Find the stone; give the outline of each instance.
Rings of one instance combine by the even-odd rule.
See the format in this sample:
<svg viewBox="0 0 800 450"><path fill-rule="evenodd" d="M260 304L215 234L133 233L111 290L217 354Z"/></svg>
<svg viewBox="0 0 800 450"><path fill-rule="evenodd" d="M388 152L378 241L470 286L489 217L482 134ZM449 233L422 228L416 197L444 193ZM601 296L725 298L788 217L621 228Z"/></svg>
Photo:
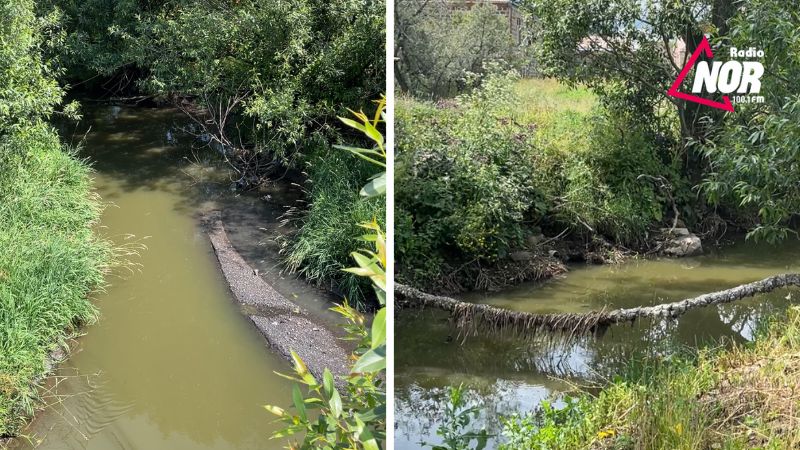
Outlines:
<svg viewBox="0 0 800 450"><path fill-rule="evenodd" d="M697 255L703 253L702 244L700 238L693 234L689 234L668 239L663 253L668 256L677 257L684 257Z"/></svg>
<svg viewBox="0 0 800 450"><path fill-rule="evenodd" d="M665 236L688 236L693 234L686 228L677 227L673 229L667 228L662 228L661 233Z"/></svg>

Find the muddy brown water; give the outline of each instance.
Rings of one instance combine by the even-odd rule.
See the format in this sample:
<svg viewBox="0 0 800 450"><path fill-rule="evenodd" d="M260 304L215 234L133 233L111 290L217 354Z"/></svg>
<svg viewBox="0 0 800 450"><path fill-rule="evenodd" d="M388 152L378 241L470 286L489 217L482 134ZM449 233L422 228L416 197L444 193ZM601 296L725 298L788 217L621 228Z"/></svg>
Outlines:
<svg viewBox="0 0 800 450"><path fill-rule="evenodd" d="M259 194L239 195L231 190L230 173L190 137L171 131L172 144L166 133L184 123L184 118L177 110L111 107L90 109L76 132L81 135L91 126L81 153L95 165L95 189L109 205L103 214L101 232L120 246L144 245L137 256L130 257L132 272L118 267L105 291L93 296L99 311L99 321L84 330L86 334L75 341L72 358L60 366L43 397L50 405L24 430L31 443L18 440L16 448L65 449L282 449L284 442L268 439L275 427L272 416L263 409L263 404L289 405L291 384L273 373L290 371L289 363L266 348L264 339L232 302L231 296L219 271L207 237L198 226L197 214L210 209L222 209L229 235L236 248L278 291L330 323L335 320L327 311L331 297L293 277L280 274L275 236L287 232L278 219L301 195L290 183L278 184Z"/></svg>
<svg viewBox="0 0 800 450"><path fill-rule="evenodd" d="M403 450L426 448L419 442L438 443L437 429L441 422L447 386L463 384L467 389L468 403L482 407L482 414L473 424L496 434L500 431L499 416L533 411L542 400L554 399L558 405L558 394L575 386L602 382L630 370L631 362L671 357L682 351L748 341L761 330L767 318L785 311L787 306L800 300L800 291L785 289L742 301L691 311L677 320L639 321L635 325L614 326L601 339L585 339L569 345L537 341L525 343L509 339L483 337L469 338L462 346L444 314L435 311L399 311L396 316L396 449ZM635 260L619 265L573 267L565 277L541 284L524 284L496 293L474 293L463 296L464 300L495 305L516 310L542 313L577 312L663 303L731 287L779 273L800 271L800 241L795 239L776 246L740 242L715 249L704 256L682 259ZM499 445L496 438L487 448Z"/></svg>

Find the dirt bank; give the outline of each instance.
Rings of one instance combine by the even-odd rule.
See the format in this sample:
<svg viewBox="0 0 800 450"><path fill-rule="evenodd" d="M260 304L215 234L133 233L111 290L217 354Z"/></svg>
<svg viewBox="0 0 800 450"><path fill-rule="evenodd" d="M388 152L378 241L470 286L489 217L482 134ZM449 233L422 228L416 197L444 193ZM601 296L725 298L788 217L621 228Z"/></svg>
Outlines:
<svg viewBox="0 0 800 450"><path fill-rule="evenodd" d="M284 297L258 275L257 271L248 265L231 244L225 231L219 212L212 212L203 217L203 222L225 279L236 301L240 304L248 317L265 338L271 348L291 360L290 351L294 350L304 361L315 376L321 378L324 368L328 368L336 376L346 376L349 372L349 353L341 344L339 339L320 321L315 319L297 305Z"/></svg>

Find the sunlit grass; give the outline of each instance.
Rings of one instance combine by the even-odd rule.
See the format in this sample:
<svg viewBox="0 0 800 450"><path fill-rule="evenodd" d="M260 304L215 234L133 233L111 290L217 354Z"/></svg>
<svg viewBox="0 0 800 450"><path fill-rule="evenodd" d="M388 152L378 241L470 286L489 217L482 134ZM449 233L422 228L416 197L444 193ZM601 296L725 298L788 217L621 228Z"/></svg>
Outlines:
<svg viewBox="0 0 800 450"><path fill-rule="evenodd" d="M80 325L95 320L97 312L88 298L91 290L102 286L104 274L111 258L111 246L95 237L94 229L101 213L99 199L92 193L88 166L63 150L56 134L45 125L38 125L17 133L0 138L0 257L0 436L17 434L25 417L33 413L37 399L36 381L44 374L48 354L67 339Z"/></svg>
<svg viewBox="0 0 800 450"><path fill-rule="evenodd" d="M527 448L574 449L620 448L650 450L697 449L787 449L800 447L800 391L796 380L800 369L800 309L791 309L786 320L778 320L753 344L735 346L729 350L705 351L693 360L652 361L646 366L637 368L637 374L616 380L593 397L585 396L562 411L551 410L540 423L530 418L510 422L507 429L515 444Z"/></svg>
<svg viewBox="0 0 800 450"><path fill-rule="evenodd" d="M597 104L596 97L586 87L571 88L551 78L530 78L519 80L515 86L515 92L524 106L524 110L533 113L545 111L587 113Z"/></svg>

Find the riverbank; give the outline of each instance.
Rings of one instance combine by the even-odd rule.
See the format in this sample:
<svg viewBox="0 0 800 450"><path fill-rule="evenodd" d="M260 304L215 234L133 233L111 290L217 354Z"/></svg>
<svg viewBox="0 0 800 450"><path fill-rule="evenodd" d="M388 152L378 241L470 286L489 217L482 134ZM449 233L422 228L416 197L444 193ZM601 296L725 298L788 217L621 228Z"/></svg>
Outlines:
<svg viewBox="0 0 800 450"><path fill-rule="evenodd" d="M752 344L735 346L722 352L705 351L693 362L670 360L656 361L638 370L639 376L618 379L594 396L583 394L567 400L564 407L559 409L545 405L536 419L531 415L506 421L504 433L509 440L502 448L594 449L617 448L644 449L648 450L686 448L736 449L755 448L786 449L800 446L800 411L800 390L796 378L800 370L800 308L790 308L786 318L773 322L766 333Z"/></svg>
<svg viewBox="0 0 800 450"><path fill-rule="evenodd" d="M339 344L340 340L321 322L301 309L300 306L288 300L260 277L258 271L247 264L230 242L218 212L211 212L204 217L203 221L223 275L237 303L247 308L246 315L264 337L272 349L291 361L293 351L306 363L310 371L320 380L326 367L338 378L346 376L349 372L349 353Z"/></svg>
<svg viewBox="0 0 800 450"><path fill-rule="evenodd" d="M0 254L0 438L14 436L34 412L38 400L37 383L50 369L50 353L66 346L66 341L77 333L80 326L95 321L97 312L88 297L93 290L100 288L111 257L111 247L94 233L101 211L99 200L92 192L88 166L62 148L57 135L49 126L41 124L23 132L3 136L0 142L0 246L3 250Z"/></svg>
<svg viewBox="0 0 800 450"><path fill-rule="evenodd" d="M502 334L461 335L447 312L430 309L405 308L396 312L395 339L403 344L396 349L396 389L399 450L422 450L419 441L439 442L436 430L442 425L447 402L447 387L463 384L469 404L481 407L482 416L473 422L475 430L484 427L498 438L502 436L502 424L496 417L535 411L543 400L562 408L561 395L579 386L601 386L636 369L636 361L661 361L674 358L689 349L706 349L750 342L769 318L783 313L796 297L787 300L787 290L779 290L723 305L695 309L676 319L647 319L630 325L610 327L601 337L589 336L568 342L549 339L547 334L524 340ZM593 311L654 306L729 288L784 272L800 272L796 256L800 248L800 241L791 240L779 247L740 240L734 243L708 247L704 255L685 258L631 258L619 264L575 264L567 275L544 282L526 282L498 292L471 292L455 297L462 300L517 311L539 314L581 314ZM502 439L489 442L488 448L497 448Z"/></svg>

